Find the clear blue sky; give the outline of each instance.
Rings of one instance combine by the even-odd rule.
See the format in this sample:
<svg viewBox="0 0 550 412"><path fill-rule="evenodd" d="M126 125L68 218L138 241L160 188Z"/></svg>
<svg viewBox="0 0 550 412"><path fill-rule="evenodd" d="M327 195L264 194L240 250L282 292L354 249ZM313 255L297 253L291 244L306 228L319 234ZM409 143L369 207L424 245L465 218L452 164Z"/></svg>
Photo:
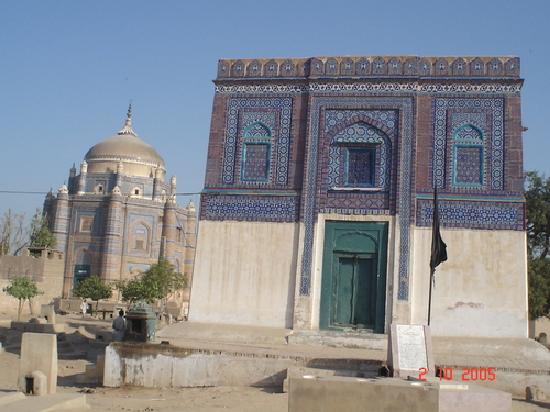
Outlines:
<svg viewBox="0 0 550 412"><path fill-rule="evenodd" d="M550 137L547 124L550 119L550 1L473 1L286 1L149 1L1 0L0 6L0 189L47 191L51 187L57 189L67 178L70 166L81 161L89 147L120 129L130 98L134 103L134 126L138 134L157 149L166 161L169 174L178 175L178 191L200 191L203 184L213 91L211 80L215 77L218 59L222 57L261 57L333 55L518 55L521 59L521 72L526 81L522 94L523 124L530 129L525 135L525 167L550 173ZM42 204L43 196L0 194L0 214L9 208L29 214Z"/></svg>

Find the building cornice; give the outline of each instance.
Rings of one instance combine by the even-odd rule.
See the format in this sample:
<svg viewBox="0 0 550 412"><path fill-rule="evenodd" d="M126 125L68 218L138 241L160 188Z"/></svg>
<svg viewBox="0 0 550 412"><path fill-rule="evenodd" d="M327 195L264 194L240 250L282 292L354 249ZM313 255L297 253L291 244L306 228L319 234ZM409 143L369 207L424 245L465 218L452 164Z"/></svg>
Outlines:
<svg viewBox="0 0 550 412"><path fill-rule="evenodd" d="M269 78L308 78L354 76L379 76L402 77L418 76L451 77L467 77L478 78L482 77L513 78L520 78L520 59L515 56L337 56L329 57L321 56L319 57L297 58L226 59L219 59L217 79Z"/></svg>
<svg viewBox="0 0 550 412"><path fill-rule="evenodd" d="M523 79L473 79L467 78L454 79L448 78L396 79L364 78L360 79L346 78L320 79L313 80L283 79L267 81L263 79L247 80L215 80L215 87L216 93L224 94L245 93L304 93L327 92L400 92L433 94L442 93L492 93L515 94L519 93L523 85Z"/></svg>

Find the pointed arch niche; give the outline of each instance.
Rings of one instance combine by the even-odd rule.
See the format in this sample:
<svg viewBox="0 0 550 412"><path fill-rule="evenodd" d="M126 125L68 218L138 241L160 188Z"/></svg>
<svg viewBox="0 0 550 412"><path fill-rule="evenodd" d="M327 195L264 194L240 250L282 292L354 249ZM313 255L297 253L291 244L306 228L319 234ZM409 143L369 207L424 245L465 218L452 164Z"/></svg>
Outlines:
<svg viewBox="0 0 550 412"><path fill-rule="evenodd" d="M329 170L328 177L330 190L344 190L349 189L384 191L389 189L391 176L391 159L392 153L391 142L386 134L381 130L363 121L359 121L344 127L333 135L329 149Z"/></svg>
<svg viewBox="0 0 550 412"><path fill-rule="evenodd" d="M468 123L457 128L452 135L451 139L452 161L451 173L453 186L459 188L482 188L485 184L485 166L484 139L483 132L475 125Z"/></svg>
<svg viewBox="0 0 550 412"><path fill-rule="evenodd" d="M241 175L240 177L242 182L268 182L271 174L271 155L272 133L271 129L266 125L260 121L255 121L245 127L242 133Z"/></svg>

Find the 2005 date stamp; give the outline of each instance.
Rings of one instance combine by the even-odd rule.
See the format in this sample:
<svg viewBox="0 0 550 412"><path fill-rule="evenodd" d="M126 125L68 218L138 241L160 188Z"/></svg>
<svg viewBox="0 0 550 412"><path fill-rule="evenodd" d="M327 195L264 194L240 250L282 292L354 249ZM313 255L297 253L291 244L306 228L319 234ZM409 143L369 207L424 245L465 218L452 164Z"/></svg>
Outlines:
<svg viewBox="0 0 550 412"><path fill-rule="evenodd" d="M465 367L456 370L461 376L457 376L457 380L466 381L496 381L496 372L494 367ZM455 369L448 367L444 367L442 368L437 368L436 375L441 380L455 380ZM426 376L428 373L428 368L420 368L418 378L420 380L426 380Z"/></svg>

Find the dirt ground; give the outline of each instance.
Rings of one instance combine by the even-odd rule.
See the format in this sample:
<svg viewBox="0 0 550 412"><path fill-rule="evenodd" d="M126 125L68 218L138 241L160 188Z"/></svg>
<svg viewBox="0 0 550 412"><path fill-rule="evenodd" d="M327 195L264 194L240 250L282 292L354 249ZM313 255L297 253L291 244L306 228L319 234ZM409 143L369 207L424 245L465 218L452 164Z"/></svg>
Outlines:
<svg viewBox="0 0 550 412"><path fill-rule="evenodd" d="M92 319L83 320L78 316L59 316L57 321L63 321L67 324L66 341L70 343L65 345L67 351L82 352L80 359L67 359L68 354L59 349L58 373L58 392L77 392L86 393L88 403L93 411L155 412L170 411L203 412L287 412L288 395L271 388L227 387L201 388L151 389L130 387L118 388L105 388L87 384L77 384L76 376L83 373L87 364L94 363L96 355L102 352L105 344L92 345L77 332L79 326L85 326L87 332L108 335L111 322ZM12 390L17 388L17 374L19 359L18 337L9 328L5 313L2 321L0 317L0 338L7 350L0 355L0 390ZM521 400L513 400L513 412L525 412L550 410Z"/></svg>

